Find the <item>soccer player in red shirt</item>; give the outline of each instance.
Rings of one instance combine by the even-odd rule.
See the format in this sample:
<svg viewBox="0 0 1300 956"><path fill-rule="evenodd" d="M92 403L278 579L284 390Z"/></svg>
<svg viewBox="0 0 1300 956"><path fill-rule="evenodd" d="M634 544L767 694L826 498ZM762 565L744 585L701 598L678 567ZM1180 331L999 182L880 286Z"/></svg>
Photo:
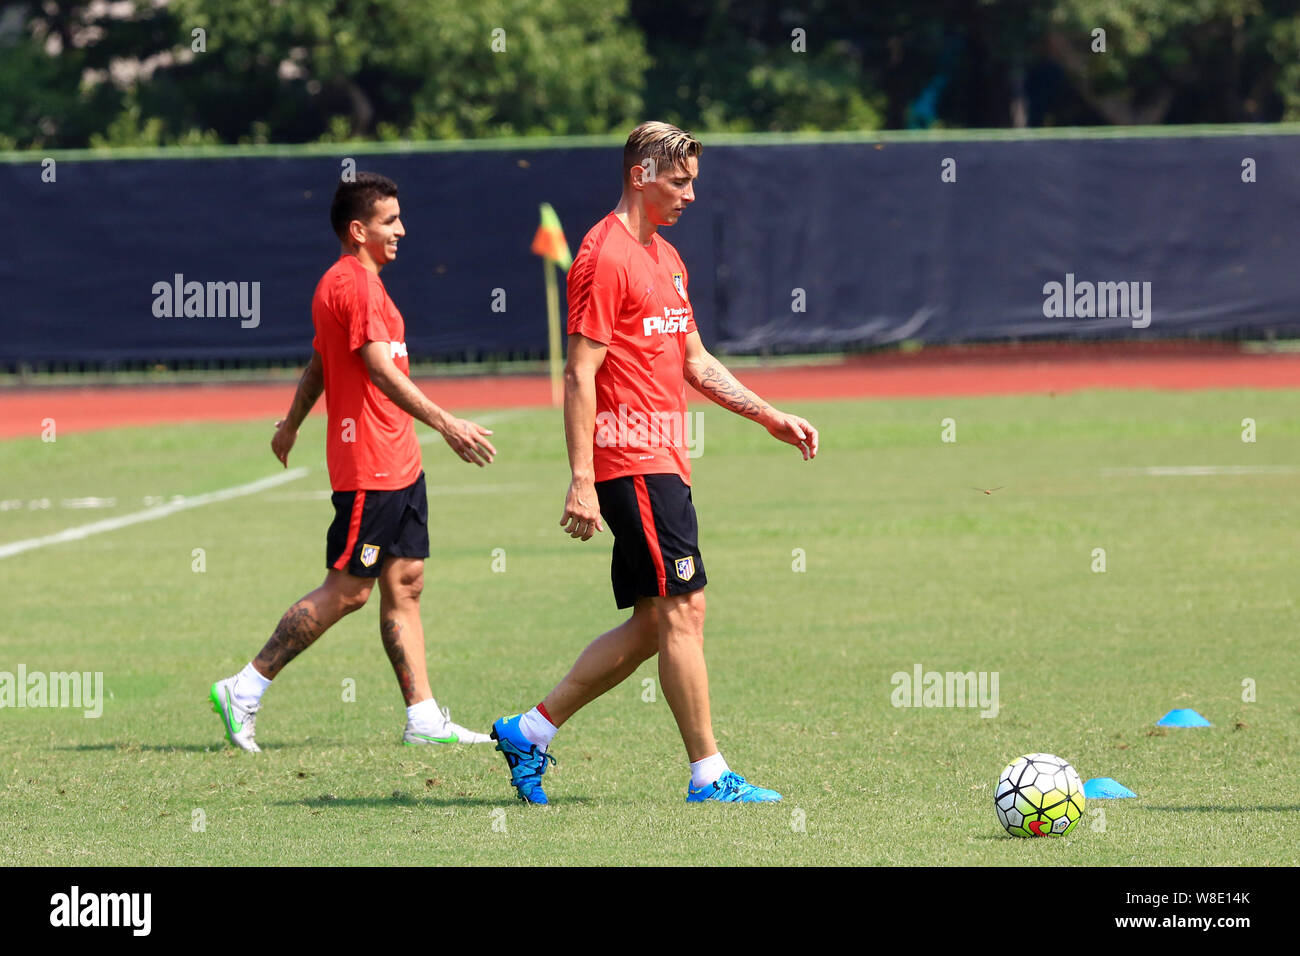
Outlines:
<svg viewBox="0 0 1300 956"><path fill-rule="evenodd" d="M395 183L375 173L357 173L354 180L339 183L331 208L331 223L342 244L340 259L322 276L312 299L313 353L286 418L280 422L270 445L285 467L302 421L324 391L328 415L327 458L336 516L328 531L325 582L290 607L257 657L235 676L213 683L209 696L231 743L247 751L260 751L253 734L262 694L281 669L343 616L364 606L377 579L379 584L381 637L407 705L408 720L403 738L405 744L488 743L489 737L452 723L446 709L440 709L430 690L419 604L425 559L429 553L426 489L414 419L433 427L463 460L482 466L496 455L485 428L454 416L434 404L410 379L403 318L385 290L378 272L396 259L398 242L404 235Z"/></svg>
<svg viewBox="0 0 1300 956"><path fill-rule="evenodd" d="M496 720L492 734L506 758L518 796L527 803L548 803L541 784L554 734L578 710L628 677L643 661L658 653L660 684L680 730L691 767L686 801L769 802L781 799L777 792L752 785L726 765L713 734L703 640L705 568L698 547L686 441L687 383L716 403L763 426L776 438L800 448L806 461L818 453L818 432L806 420L775 410L742 384L702 346L688 294L688 273L676 250L659 233L660 227L674 224L693 199L701 144L689 134L663 122L639 125L628 138L623 156L623 193L619 205L587 234L568 273L568 353L565 375L565 427L572 476L560 524L567 533L586 542L607 523L614 535L612 577L617 606L634 610L627 621L596 639L583 651L566 677L532 711Z"/></svg>

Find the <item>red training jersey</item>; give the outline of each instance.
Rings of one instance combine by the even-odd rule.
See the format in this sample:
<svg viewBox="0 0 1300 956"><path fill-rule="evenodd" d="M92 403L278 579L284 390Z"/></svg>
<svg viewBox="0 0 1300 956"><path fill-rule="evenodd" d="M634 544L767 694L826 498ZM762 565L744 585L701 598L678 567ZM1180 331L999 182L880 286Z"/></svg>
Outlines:
<svg viewBox="0 0 1300 956"><path fill-rule="evenodd" d="M366 269L355 256L343 254L319 281L312 299L312 318L315 331L313 346L322 358L328 419L327 462L333 491L404 489L415 481L421 472L421 454L412 419L373 384L359 349L369 341L386 343L397 369L410 376L402 316L386 292L378 275Z"/></svg>
<svg viewBox="0 0 1300 956"><path fill-rule="evenodd" d="M596 482L630 475L672 473L690 485L689 447L695 440L687 414L684 362L686 336L696 330L688 294L688 273L676 249L656 232L649 246L643 246L612 211L587 233L568 272L568 334L579 334L608 346L604 362L595 375L596 417L593 450Z"/></svg>

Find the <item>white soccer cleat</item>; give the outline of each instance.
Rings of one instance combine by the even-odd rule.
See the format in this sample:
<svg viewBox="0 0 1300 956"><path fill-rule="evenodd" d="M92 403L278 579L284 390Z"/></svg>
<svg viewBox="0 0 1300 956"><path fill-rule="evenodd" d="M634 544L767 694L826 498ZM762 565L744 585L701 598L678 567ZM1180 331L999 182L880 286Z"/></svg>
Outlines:
<svg viewBox="0 0 1300 956"><path fill-rule="evenodd" d="M442 707L442 722L431 727L415 724L408 720L403 737L403 745L413 745L440 744L446 745L491 743L491 736L470 730L451 721L448 708Z"/></svg>
<svg viewBox="0 0 1300 956"><path fill-rule="evenodd" d="M210 690L210 698L215 712L221 717L228 738L232 744L246 751L253 752L261 752L254 739L257 708L247 710L239 705L234 696L233 689L236 678L231 677L214 683Z"/></svg>

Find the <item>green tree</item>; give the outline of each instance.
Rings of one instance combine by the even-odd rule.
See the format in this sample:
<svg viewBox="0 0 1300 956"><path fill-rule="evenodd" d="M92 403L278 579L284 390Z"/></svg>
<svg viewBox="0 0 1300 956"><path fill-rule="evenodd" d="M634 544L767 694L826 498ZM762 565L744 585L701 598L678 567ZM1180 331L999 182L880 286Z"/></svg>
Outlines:
<svg viewBox="0 0 1300 956"><path fill-rule="evenodd" d="M123 17L87 3L62 0L9 3L0 14L0 123L0 140L21 148L50 148L86 145L91 135L103 131L124 108L126 94L110 80L114 63L163 49L168 31L166 11L149 7Z"/></svg>
<svg viewBox="0 0 1300 956"><path fill-rule="evenodd" d="M262 134L278 141L353 138L447 138L530 133L598 132L623 124L640 110L639 90L647 60L640 36L615 3L604 0L537 0L527 3L494 0L466 3L455 0L305 0L271 5L262 0L175 0L171 9L187 38L194 29L203 29L207 48L142 92L142 102L189 124L213 126L227 142L255 136L254 123L264 123Z"/></svg>
<svg viewBox="0 0 1300 956"><path fill-rule="evenodd" d="M644 31L653 64L645 91L647 112L699 129L848 129L934 125L961 127L1263 121L1300 117L1300 17L1294 0L873 0L862 3L808 0L795 5L783 0L633 0L632 15ZM1106 30L1106 52L1092 52L1093 29ZM803 30L807 49L792 51L791 32Z"/></svg>
<svg viewBox="0 0 1300 956"><path fill-rule="evenodd" d="M625 0L299 0L174 0L163 8L142 0L133 6L43 0L17 5L19 27L10 13L0 23L0 85L16 94L0 99L0 137L21 147L275 141L290 142L323 139L465 137L535 133L585 133L624 127L641 112L641 87L648 60L640 32L625 17Z"/></svg>
<svg viewBox="0 0 1300 956"><path fill-rule="evenodd" d="M1129 0L1057 0L1042 34L1046 56L1063 70L1075 92L1097 118L1110 124L1217 122L1294 118L1300 102L1300 76L1295 66L1300 48L1300 17L1293 2L1259 0ZM1105 52L1094 50L1100 39L1095 30L1104 30Z"/></svg>
<svg viewBox="0 0 1300 956"><path fill-rule="evenodd" d="M1300 120L1300 17L1295 0L869 0L501 0L186 0L95 3L66 0L25 0L0 7L0 148L228 142L387 140L603 132L654 116L700 131L859 130L913 126L971 127ZM1105 50L1095 49L1095 30L1105 30Z"/></svg>
<svg viewBox="0 0 1300 956"><path fill-rule="evenodd" d="M654 64L647 77L645 95L647 116L702 130L764 131L814 129L871 129L883 125L884 97L866 65L860 27L871 15L854 9L858 4L834 4L819 0L796 7L774 0L633 0L632 14L644 32Z"/></svg>

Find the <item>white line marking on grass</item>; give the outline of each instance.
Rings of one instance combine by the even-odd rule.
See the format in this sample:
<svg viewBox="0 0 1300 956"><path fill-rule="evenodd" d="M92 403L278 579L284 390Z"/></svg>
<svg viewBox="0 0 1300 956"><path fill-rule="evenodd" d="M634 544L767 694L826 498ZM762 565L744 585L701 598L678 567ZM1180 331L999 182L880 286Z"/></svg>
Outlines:
<svg viewBox="0 0 1300 956"><path fill-rule="evenodd" d="M299 467L242 485L172 500L168 503L133 513L70 528L48 535L0 545L0 560L31 550L49 545L80 540L92 535L115 530L138 523L155 520L182 511L216 502L252 494L298 479L309 473L309 468Z"/></svg>
<svg viewBox="0 0 1300 956"><path fill-rule="evenodd" d="M1191 465L1187 466L1156 466L1102 469L1100 474L1107 476L1193 476L1292 474L1300 471L1300 466L1284 465Z"/></svg>
<svg viewBox="0 0 1300 956"><path fill-rule="evenodd" d="M0 544L0 560L48 545L80 540L90 536L147 521L156 520L184 510L259 492L303 477L313 470L308 467L297 467L282 473L242 485L188 497L174 496L168 501L141 511L70 528L45 536ZM485 486L470 491L468 487L433 491L434 494L481 493L492 491L511 490L528 486L505 485ZM517 413L512 410L485 413L477 418L477 423L486 426L512 417ZM108 499L65 499L63 507L106 507ZM419 439L421 444L428 444L441 439L441 435L432 431ZM49 508L50 502L44 499L38 502L29 502L28 508ZM21 501L3 501L1 510L21 507ZM312 497L329 498L331 491L303 493Z"/></svg>
<svg viewBox="0 0 1300 956"><path fill-rule="evenodd" d="M59 506L63 508L76 509L111 508L118 506L116 498L85 497L85 498L62 499ZM27 500L25 504L22 499L12 499L0 500L0 512L14 510L21 510L25 507L29 510L50 510L53 506L53 502L47 498Z"/></svg>

